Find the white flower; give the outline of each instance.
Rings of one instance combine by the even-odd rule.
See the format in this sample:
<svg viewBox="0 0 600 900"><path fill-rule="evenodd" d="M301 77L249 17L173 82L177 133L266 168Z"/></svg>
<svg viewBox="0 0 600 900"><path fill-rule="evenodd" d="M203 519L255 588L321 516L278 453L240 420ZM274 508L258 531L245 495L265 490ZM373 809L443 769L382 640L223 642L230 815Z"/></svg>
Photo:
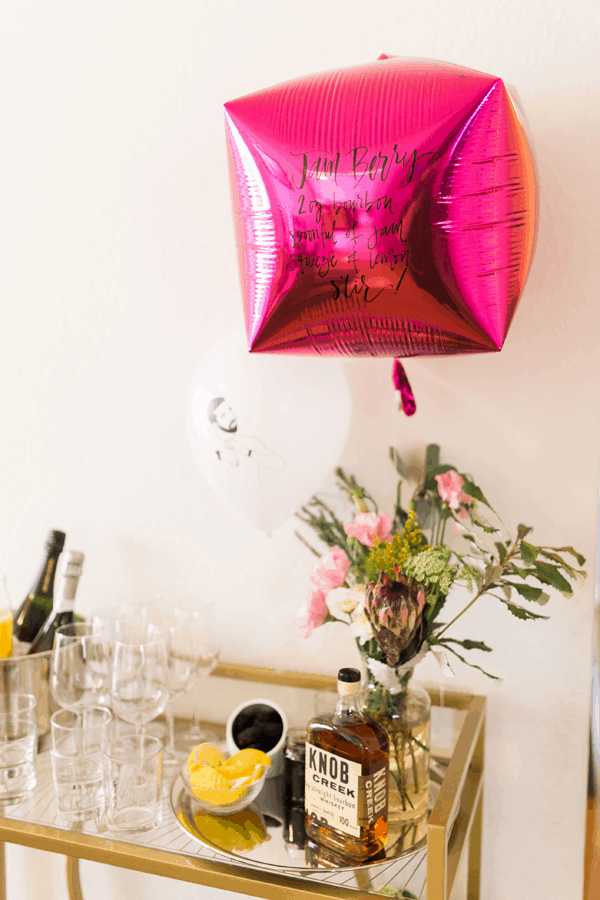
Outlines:
<svg viewBox="0 0 600 900"><path fill-rule="evenodd" d="M350 588L339 587L331 590L326 599L327 605L331 614L337 618L347 622L347 616L356 611L362 611L362 607L364 600L364 586L361 585Z"/></svg>
<svg viewBox="0 0 600 900"><path fill-rule="evenodd" d="M362 613L354 618L350 626L351 633L358 641L362 645L373 637L373 630L370 622L364 613Z"/></svg>
<svg viewBox="0 0 600 900"><path fill-rule="evenodd" d="M440 675L448 677L454 678L455 674L450 666L446 652L443 650L434 650L432 652L439 665Z"/></svg>
<svg viewBox="0 0 600 900"><path fill-rule="evenodd" d="M402 690L402 686L399 681L395 669L380 661L371 658L367 658L367 665L377 681L392 694L397 694Z"/></svg>
<svg viewBox="0 0 600 900"><path fill-rule="evenodd" d="M393 668L382 662L371 658L367 658L367 666L377 681L392 694L398 694L403 688L399 681L398 676L402 676L415 667L417 663L421 661L430 649L428 643L424 641L419 652L406 664Z"/></svg>

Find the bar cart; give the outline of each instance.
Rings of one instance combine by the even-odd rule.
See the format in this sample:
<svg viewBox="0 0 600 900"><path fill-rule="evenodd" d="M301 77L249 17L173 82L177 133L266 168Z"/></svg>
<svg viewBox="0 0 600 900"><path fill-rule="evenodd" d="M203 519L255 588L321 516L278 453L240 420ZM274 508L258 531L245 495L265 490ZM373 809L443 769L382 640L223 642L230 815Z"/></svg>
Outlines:
<svg viewBox="0 0 600 900"><path fill-rule="evenodd" d="M308 869L304 874L285 866L266 867L231 858L196 841L175 818L172 799L167 791L162 825L152 832L126 840L113 838L90 822L76 832L63 825L56 815L49 752L42 750L37 759L37 784L33 798L6 808L0 820L0 840L64 855L67 859L67 880L70 900L83 900L79 874L79 858L263 898L282 900L354 900L358 896L385 894L412 896L425 900L449 900L461 862L468 867L467 900L480 898L480 875L484 746L485 697L457 691L445 691L442 698L439 689L428 688L433 705L432 722L440 709L459 711L460 721L451 750L432 747L432 756L442 770L441 785L428 819L426 845L396 859L349 869ZM333 688L337 680L330 676L278 670L220 662L212 677L311 691ZM3 842L1 848L0 900L6 900ZM214 729L224 730L222 723L206 723Z"/></svg>

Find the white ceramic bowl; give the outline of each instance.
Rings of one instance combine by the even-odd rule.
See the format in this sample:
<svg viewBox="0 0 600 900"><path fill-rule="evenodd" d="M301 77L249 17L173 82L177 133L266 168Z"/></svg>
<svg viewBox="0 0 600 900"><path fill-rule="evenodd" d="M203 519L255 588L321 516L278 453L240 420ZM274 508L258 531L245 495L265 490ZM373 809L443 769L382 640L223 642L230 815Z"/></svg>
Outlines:
<svg viewBox="0 0 600 900"><path fill-rule="evenodd" d="M226 744L228 753L232 756L241 749L235 742L232 731L234 723L238 715L249 707L257 706L265 706L270 707L280 716L283 728L281 736L275 746L264 750L271 759L271 766L267 769L266 777L271 778L282 774L285 744L288 727L287 718L282 708L274 701L260 698L245 701L235 708L228 719L226 729Z"/></svg>

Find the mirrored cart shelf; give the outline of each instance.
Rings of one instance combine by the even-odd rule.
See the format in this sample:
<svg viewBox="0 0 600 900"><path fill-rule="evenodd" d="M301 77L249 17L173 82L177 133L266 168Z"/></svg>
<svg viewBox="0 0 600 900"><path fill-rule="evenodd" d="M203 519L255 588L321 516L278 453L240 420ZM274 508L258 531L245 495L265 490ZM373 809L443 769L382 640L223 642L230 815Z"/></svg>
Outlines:
<svg viewBox="0 0 600 900"><path fill-rule="evenodd" d="M49 751L40 752L37 761L37 785L32 799L6 808L0 822L0 840L66 855L69 891L72 900L82 898L77 867L80 858L264 898L295 900L320 897L355 900L357 892L379 894L386 889L424 900L448 900L462 859L468 867L468 900L477 900L479 892L485 698L458 692L445 692L441 709L439 691L431 688L433 773L439 785L427 827L427 844L395 858L352 868L300 869L291 857L288 871L284 855L274 867L220 852L188 831L175 817L179 794L171 776L164 792L162 824L153 831L132 839L115 838L91 821L76 833L63 823L56 813ZM221 663L214 676L315 691L335 686L335 678ZM443 746L436 747L436 735Z"/></svg>

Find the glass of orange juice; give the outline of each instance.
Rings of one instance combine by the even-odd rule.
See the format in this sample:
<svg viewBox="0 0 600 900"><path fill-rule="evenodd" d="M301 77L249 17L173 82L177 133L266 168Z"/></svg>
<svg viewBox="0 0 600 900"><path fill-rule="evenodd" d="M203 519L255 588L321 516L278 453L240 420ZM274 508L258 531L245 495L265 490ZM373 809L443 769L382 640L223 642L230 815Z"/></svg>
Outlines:
<svg viewBox="0 0 600 900"><path fill-rule="evenodd" d="M12 644L13 624L12 613L10 609L0 609L0 658L12 657Z"/></svg>

